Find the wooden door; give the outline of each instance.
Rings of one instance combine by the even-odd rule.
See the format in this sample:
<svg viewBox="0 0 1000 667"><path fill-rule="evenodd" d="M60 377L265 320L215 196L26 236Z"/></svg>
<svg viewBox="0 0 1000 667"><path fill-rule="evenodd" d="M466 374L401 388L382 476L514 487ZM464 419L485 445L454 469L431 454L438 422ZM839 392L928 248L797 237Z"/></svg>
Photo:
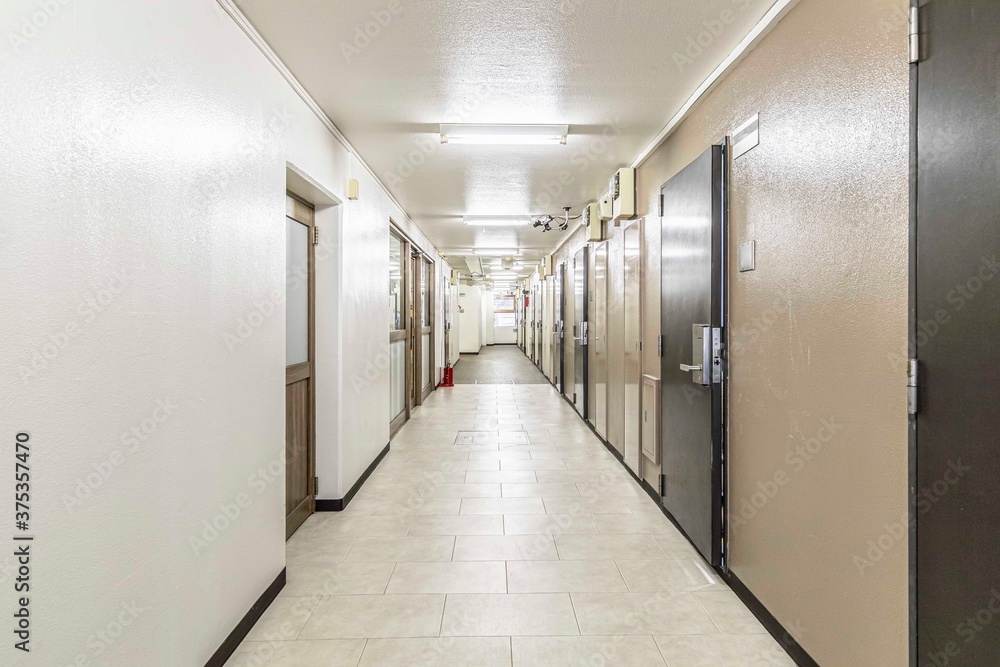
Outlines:
<svg viewBox="0 0 1000 667"><path fill-rule="evenodd" d="M288 195L286 201L286 502L286 540L315 510L315 450L314 305L315 300L314 267L314 211L310 206Z"/></svg>

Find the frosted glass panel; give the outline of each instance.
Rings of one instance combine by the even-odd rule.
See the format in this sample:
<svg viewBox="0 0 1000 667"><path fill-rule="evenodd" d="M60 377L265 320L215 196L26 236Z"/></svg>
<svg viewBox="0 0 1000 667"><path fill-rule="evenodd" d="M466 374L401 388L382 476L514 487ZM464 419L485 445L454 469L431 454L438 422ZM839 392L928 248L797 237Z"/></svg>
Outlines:
<svg viewBox="0 0 1000 667"><path fill-rule="evenodd" d="M390 370L390 420L394 419L404 410L405 404L405 362L406 340L390 342L390 357L391 361Z"/></svg>
<svg viewBox="0 0 1000 667"><path fill-rule="evenodd" d="M309 228L286 217L286 365L290 366L308 361L308 352L309 298L307 274L308 270Z"/></svg>
<svg viewBox="0 0 1000 667"><path fill-rule="evenodd" d="M390 234L390 281L389 285L390 301L390 331L404 330L403 317L402 258L402 241L394 234Z"/></svg>
<svg viewBox="0 0 1000 667"><path fill-rule="evenodd" d="M421 346L422 352L422 378L423 386L425 387L432 382L430 363L431 339L431 334L423 334Z"/></svg>

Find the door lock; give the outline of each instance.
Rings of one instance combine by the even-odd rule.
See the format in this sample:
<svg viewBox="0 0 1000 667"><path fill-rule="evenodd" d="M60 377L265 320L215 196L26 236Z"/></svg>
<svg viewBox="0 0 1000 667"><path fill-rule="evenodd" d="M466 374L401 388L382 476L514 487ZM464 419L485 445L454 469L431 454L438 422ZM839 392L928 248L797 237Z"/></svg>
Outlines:
<svg viewBox="0 0 1000 667"><path fill-rule="evenodd" d="M710 325L694 324L692 328L692 364L680 364L680 370L692 373L692 381L696 384L703 386L708 386L721 383L723 377L721 356L722 352L721 329Z"/></svg>

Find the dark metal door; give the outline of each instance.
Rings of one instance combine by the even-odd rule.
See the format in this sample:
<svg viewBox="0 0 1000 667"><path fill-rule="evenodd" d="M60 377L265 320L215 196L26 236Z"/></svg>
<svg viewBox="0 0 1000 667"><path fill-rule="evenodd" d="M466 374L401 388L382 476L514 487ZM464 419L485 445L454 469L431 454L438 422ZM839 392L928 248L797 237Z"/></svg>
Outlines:
<svg viewBox="0 0 1000 667"><path fill-rule="evenodd" d="M574 259L573 284L575 304L573 334L574 344L574 385L573 396L575 408L583 418L587 419L587 401L588 397L587 386L588 358L588 300L587 296L588 276L588 248L585 246L578 251Z"/></svg>
<svg viewBox="0 0 1000 667"><path fill-rule="evenodd" d="M553 371L555 375L555 384L561 394L565 394L563 366L564 362L564 342L565 320L564 292L565 264L561 262L556 269L554 291L555 322L553 334L555 343L554 348Z"/></svg>
<svg viewBox="0 0 1000 667"><path fill-rule="evenodd" d="M1000 4L995 0L937 0L921 3L920 27L924 37L922 58L914 71L916 177L912 194L911 285L911 356L916 355L919 393L915 419L915 486L916 664L960 666L1000 665L1000 494L1000 382L998 378L1000 319L1000 72ZM907 363L902 354L893 364L899 375Z"/></svg>
<svg viewBox="0 0 1000 667"><path fill-rule="evenodd" d="M662 341L661 398L662 465L665 478L663 504L712 566L721 563L722 489L721 460L722 446L722 379L721 350L723 314L722 290L723 286L724 147L714 146L662 187L663 208L662 227L662 295L661 324Z"/></svg>

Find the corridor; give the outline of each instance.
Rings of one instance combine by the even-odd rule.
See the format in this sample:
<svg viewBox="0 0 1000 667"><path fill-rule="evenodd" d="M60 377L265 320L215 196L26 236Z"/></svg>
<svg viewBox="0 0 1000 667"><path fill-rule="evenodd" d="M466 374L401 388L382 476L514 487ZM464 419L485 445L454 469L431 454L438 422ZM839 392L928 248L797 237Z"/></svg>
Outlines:
<svg viewBox="0 0 1000 667"><path fill-rule="evenodd" d="M548 380L515 345L495 345L483 347L478 354L462 354L454 372L454 383L459 384L549 384Z"/></svg>
<svg viewBox="0 0 1000 667"><path fill-rule="evenodd" d="M271 667L310 665L406 665L576 667L580 665L693 666L795 665L753 616L694 551L644 491L551 386L477 384L436 391L392 441L391 450L343 513L314 514L287 544L287 584L227 665L250 667L269 657Z"/></svg>
<svg viewBox="0 0 1000 667"><path fill-rule="evenodd" d="M193 0L106 2L10 0L1 3L0 190L0 406L7 454L0 458L1 605L8 622L0 667L266 667L523 665L533 667L998 667L1000 657L1000 458L995 441L1000 425L1000 187L1000 0L460 0Z"/></svg>

